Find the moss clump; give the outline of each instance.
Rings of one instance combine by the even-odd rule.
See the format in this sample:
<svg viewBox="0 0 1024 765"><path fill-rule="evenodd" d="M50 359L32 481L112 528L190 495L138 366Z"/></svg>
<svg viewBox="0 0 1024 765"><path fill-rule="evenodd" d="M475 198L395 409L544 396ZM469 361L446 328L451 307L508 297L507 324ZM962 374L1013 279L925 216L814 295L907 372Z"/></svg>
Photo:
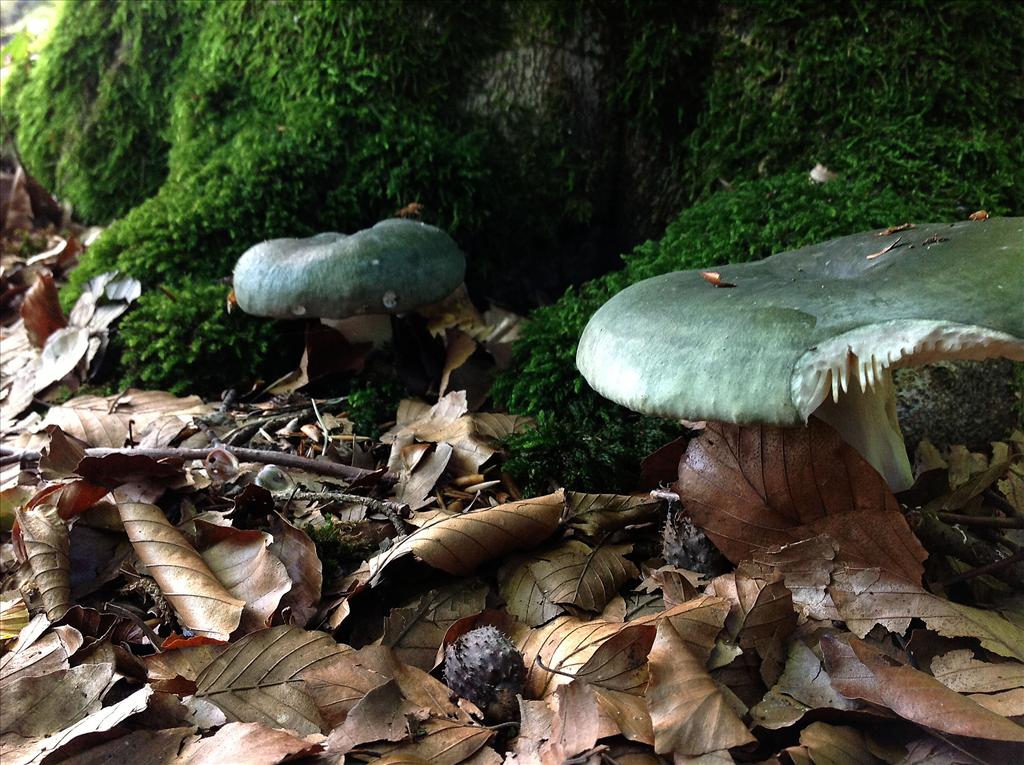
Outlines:
<svg viewBox="0 0 1024 765"><path fill-rule="evenodd" d="M325 580L341 575L374 553L375 547L361 531L360 524L328 518L322 525L307 524L302 528L314 543L322 566Z"/></svg>
<svg viewBox="0 0 1024 765"><path fill-rule="evenodd" d="M267 376L276 377L293 366L302 342L301 331L294 337L282 335L277 326L234 311L229 315L226 310L227 287L217 283L191 282L181 287L144 294L122 322L119 337L125 383L164 388L178 395L204 390L218 392L221 387L239 383L237 369L252 369Z"/></svg>
<svg viewBox="0 0 1024 765"><path fill-rule="evenodd" d="M393 421L400 401L407 394L402 385L395 379L381 379L377 381L357 383L347 395L348 417L352 422L355 434L367 436L374 440L378 439L382 431L381 425L386 422Z"/></svg>
<svg viewBox="0 0 1024 765"><path fill-rule="evenodd" d="M168 126L172 84L188 58L187 46L202 4L185 0L134 0L128 3L111 0L68 0L57 28L27 83L18 88L16 111L18 145L24 162L41 183L74 203L77 215L92 222L107 223L157 191L167 174Z"/></svg>

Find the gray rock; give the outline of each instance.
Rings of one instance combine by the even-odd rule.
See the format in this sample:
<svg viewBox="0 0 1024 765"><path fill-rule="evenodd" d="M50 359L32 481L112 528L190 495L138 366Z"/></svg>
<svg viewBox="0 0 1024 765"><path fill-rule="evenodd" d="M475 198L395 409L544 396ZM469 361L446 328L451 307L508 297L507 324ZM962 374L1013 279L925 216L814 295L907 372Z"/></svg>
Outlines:
<svg viewBox="0 0 1024 765"><path fill-rule="evenodd" d="M913 454L918 443L925 437L940 449L951 445L962 444L973 450L986 449L990 442L1005 439L1019 424L1013 362L1002 358L987 361L939 362L920 367L895 370L894 376L897 392L897 410L908 451Z"/></svg>

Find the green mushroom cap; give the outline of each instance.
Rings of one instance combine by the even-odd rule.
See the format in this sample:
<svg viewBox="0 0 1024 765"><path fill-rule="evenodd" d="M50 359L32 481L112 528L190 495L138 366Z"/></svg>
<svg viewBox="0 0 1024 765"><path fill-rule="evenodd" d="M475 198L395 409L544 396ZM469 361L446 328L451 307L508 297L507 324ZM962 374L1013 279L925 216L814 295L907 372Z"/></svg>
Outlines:
<svg viewBox="0 0 1024 765"><path fill-rule="evenodd" d="M337 319L366 314L399 314L444 299L464 280L465 257L451 238L440 229L415 221L400 219L389 219L351 235L331 232L300 239L273 239L253 246L240 257L234 270L234 291L239 307L247 313L278 318L316 317Z"/></svg>
<svg viewBox="0 0 1024 765"><path fill-rule="evenodd" d="M577 352L577 366L593 388L606 397L636 411L668 417L793 426L803 424L812 413L834 424L895 487L908 484L909 466L896 421L890 369L945 359L980 359L998 356L1024 361L1024 217L971 222L921 225L895 232L866 232L779 254L755 263L720 266L720 284L736 285L731 288L715 287L696 270L656 276L621 291L595 313L582 335ZM886 420L891 434L882 438Z"/></svg>

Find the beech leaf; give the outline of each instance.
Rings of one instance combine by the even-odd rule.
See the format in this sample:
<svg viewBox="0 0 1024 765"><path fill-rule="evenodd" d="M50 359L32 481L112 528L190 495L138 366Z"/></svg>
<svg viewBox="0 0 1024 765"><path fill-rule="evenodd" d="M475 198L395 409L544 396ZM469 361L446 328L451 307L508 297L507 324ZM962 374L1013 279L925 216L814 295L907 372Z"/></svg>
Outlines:
<svg viewBox="0 0 1024 765"><path fill-rule="evenodd" d="M60 620L71 606L70 543L68 528L61 519L55 505L38 505L28 511L16 510L16 516L21 528L27 557L48 618L52 621Z"/></svg>
<svg viewBox="0 0 1024 765"><path fill-rule="evenodd" d="M592 612L599 612L626 582L639 576L639 570L624 556L632 551L632 545L604 545L593 548L577 540L570 540L547 552L544 560L533 563L530 567L539 586L548 600L558 604L570 605Z"/></svg>
<svg viewBox="0 0 1024 765"><path fill-rule="evenodd" d="M547 539L557 528L564 508L564 492L560 490L552 494L449 517L441 517L417 529L386 551L371 558L369 563L372 580L377 581L386 565L411 553L429 565L454 575L467 575L483 562L501 557L511 552L535 546Z"/></svg>
<svg viewBox="0 0 1024 765"><path fill-rule="evenodd" d="M304 674L327 665L331 659L346 650L325 633L306 631L296 627L285 625L251 633L232 644L206 667L197 678L196 697L213 704L223 712L229 722L256 722L267 726L292 729L303 735L322 732L323 721L317 707L302 681Z"/></svg>
<svg viewBox="0 0 1024 765"><path fill-rule="evenodd" d="M159 507L141 503L119 503L118 509L127 534L137 555L157 583L183 625L197 634L219 640L226 640L239 624L245 602L231 595L209 568L204 560L179 532L169 523Z"/></svg>
<svg viewBox="0 0 1024 765"><path fill-rule="evenodd" d="M833 687L848 698L858 698L890 709L901 717L921 725L950 734L1009 742L1024 742L1024 728L948 688L932 676L909 666L897 665L867 644L855 638L845 641L827 634L820 642Z"/></svg>

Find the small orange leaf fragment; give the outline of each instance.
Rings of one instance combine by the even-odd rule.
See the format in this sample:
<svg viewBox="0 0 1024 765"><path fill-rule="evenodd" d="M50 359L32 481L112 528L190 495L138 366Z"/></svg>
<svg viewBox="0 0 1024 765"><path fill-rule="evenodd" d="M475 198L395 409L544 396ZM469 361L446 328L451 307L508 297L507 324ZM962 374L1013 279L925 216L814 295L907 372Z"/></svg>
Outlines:
<svg viewBox="0 0 1024 765"><path fill-rule="evenodd" d="M969 216L969 220L974 221L983 221L988 219L989 215L986 210L981 209L973 213Z"/></svg>
<svg viewBox="0 0 1024 765"><path fill-rule="evenodd" d="M723 281L719 272L706 271L708 272L701 272L701 275L704 280L716 287L721 288L731 288L736 286L735 284Z"/></svg>

